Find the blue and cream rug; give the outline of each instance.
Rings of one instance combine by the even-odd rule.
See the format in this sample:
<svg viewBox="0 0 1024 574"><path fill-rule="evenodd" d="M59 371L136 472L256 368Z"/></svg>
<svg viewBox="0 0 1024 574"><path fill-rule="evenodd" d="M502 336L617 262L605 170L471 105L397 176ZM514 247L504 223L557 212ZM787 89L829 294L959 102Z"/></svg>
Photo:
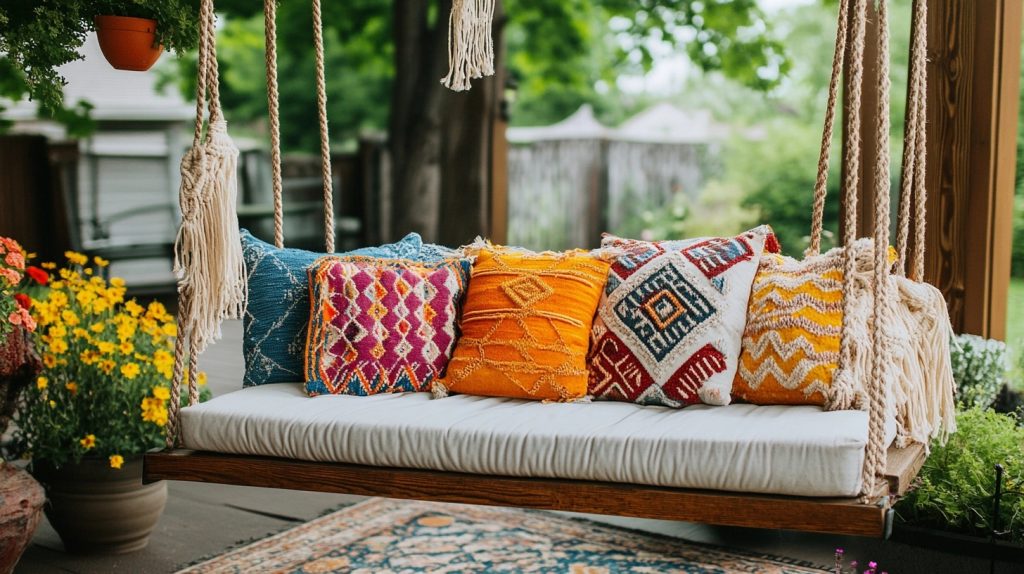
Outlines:
<svg viewBox="0 0 1024 574"><path fill-rule="evenodd" d="M180 571L189 574L276 572L298 574L321 574L337 572L360 574L413 573L477 573L481 572L586 574L639 573L650 574L666 572L705 573L821 574L822 570L775 557L756 555L621 529L537 511L380 499L370 499Z"/></svg>

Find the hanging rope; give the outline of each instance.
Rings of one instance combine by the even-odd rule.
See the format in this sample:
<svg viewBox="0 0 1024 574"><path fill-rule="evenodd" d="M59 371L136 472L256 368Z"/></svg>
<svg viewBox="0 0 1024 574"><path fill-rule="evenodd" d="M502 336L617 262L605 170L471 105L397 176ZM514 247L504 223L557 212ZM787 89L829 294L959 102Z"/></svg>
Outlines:
<svg viewBox="0 0 1024 574"><path fill-rule="evenodd" d="M178 438L177 420L184 356L189 355L190 371L190 401L199 398L193 390L197 357L209 343L220 337L220 323L224 318L240 318L246 297L245 266L242 257L236 211L238 150L229 136L221 108L216 54L215 21L212 0L202 0L200 4L200 26L197 93L197 113L192 147L182 159L179 197L182 219L175 242L175 271L178 277L179 310L178 335L175 345L175 365L171 387L172 402L169 413L168 442L172 446ZM209 109L209 126L204 135L203 115Z"/></svg>
<svg viewBox="0 0 1024 574"><path fill-rule="evenodd" d="M812 226L809 246L805 255L812 256L820 253L829 168L831 145L837 108L838 94L849 33L849 10L850 0L841 0L838 19L836 43L831 72L823 133L819 157L817 176L814 189L814 201L812 211Z"/></svg>
<svg viewBox="0 0 1024 574"><path fill-rule="evenodd" d="M271 147L270 148L273 197L274 209L274 238L275 246L281 249L284 245L283 230L283 193L280 142L279 94L278 85L276 39L276 12L277 0L264 0L265 38L265 60L268 106Z"/></svg>
<svg viewBox="0 0 1024 574"><path fill-rule="evenodd" d="M913 4L914 10L914 42L912 60L914 64L913 81L917 86L917 117L915 145L916 150L914 166L914 224L915 238L910 278L915 281L924 281L924 261L927 191L926 185L927 123L927 0L915 0Z"/></svg>
<svg viewBox="0 0 1024 574"><path fill-rule="evenodd" d="M861 109L867 2L863 0L854 0L853 7L851 37L851 50L847 83L848 102L847 119L844 135L846 143L845 154L843 260L844 279L842 292L844 304L841 331L839 368L830 389L828 400L831 408L857 408L863 400L856 392L858 386L850 367L854 361L854 346L856 342L851 325L854 314L855 301L853 296L856 259L854 244L857 237L857 204L860 181L861 125Z"/></svg>
<svg viewBox="0 0 1024 574"><path fill-rule="evenodd" d="M891 89L888 14L888 0L878 0L878 29L877 76L878 109L875 134L877 149L874 173L875 186L874 201L874 226L873 249L874 259L871 345L873 350L871 375L866 382L869 405L869 430L863 475L865 497L871 497L875 490L876 479L884 474L886 463L885 422L890 376L889 369L892 352L888 331L891 321L890 315L888 246L890 239L890 113L889 94Z"/></svg>
<svg viewBox="0 0 1024 574"><path fill-rule="evenodd" d="M495 6L495 0L454 0L449 18L448 37L448 47L449 73L440 81L444 86L454 91L470 90L471 80L494 74L494 50L492 34L492 25Z"/></svg>
<svg viewBox="0 0 1024 574"><path fill-rule="evenodd" d="M321 166L323 185L323 202L325 237L325 249L327 253L333 253L335 249L333 201L333 183L330 152L325 77L324 50L320 0L312 0L313 27L315 50L317 103L321 145Z"/></svg>

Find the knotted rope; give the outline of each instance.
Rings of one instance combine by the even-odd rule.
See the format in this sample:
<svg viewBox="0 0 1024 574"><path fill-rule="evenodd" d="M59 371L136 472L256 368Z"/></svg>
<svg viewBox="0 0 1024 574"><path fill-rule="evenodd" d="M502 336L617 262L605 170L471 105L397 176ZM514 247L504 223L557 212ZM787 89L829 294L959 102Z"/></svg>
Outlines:
<svg viewBox="0 0 1024 574"><path fill-rule="evenodd" d="M179 330L175 346L175 364L171 387L171 401L168 424L168 445L173 446L178 438L177 420L184 355L190 356L189 391L190 405L198 400L195 365L199 354L220 335L220 324L223 319L241 317L246 295L245 269L236 214L238 149L228 135L219 97L219 75L216 58L215 17L212 0L202 0L200 4L200 27L197 92L197 111L192 148L182 158L179 197L182 219L176 238L174 270L178 277L179 309ZM209 126L204 135L203 116L209 108Z"/></svg>
<svg viewBox="0 0 1024 574"><path fill-rule="evenodd" d="M280 141L279 98L276 41L276 14L277 0L264 0L265 40L265 61L270 135L271 145L270 149L273 197L274 207L274 238L275 246L281 249L284 245L283 230L283 192Z"/></svg>
<svg viewBox="0 0 1024 574"><path fill-rule="evenodd" d="M335 229L333 207L333 183L330 152L327 110L323 36L320 0L312 0L313 28L315 51L317 106L320 132L321 164L321 172L323 184L323 204L325 235L325 248L327 253L333 253L335 249Z"/></svg>
<svg viewBox="0 0 1024 574"><path fill-rule="evenodd" d="M440 81L444 86L454 91L470 90L471 80L494 74L494 49L491 31L496 0L454 0L449 18L448 41L449 73Z"/></svg>

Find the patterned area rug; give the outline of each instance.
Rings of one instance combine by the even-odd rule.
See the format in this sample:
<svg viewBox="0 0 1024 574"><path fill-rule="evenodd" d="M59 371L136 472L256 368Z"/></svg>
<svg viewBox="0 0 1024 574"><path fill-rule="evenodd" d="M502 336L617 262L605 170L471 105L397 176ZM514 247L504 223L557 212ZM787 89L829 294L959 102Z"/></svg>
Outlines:
<svg viewBox="0 0 1024 574"><path fill-rule="evenodd" d="M781 558L731 551L722 548L606 526L538 511L380 499L370 499L185 569L177 574L247 573L266 572L301 574L350 573L355 574L492 572L590 574L634 573L650 574L668 572L697 573L821 574L826 571Z"/></svg>

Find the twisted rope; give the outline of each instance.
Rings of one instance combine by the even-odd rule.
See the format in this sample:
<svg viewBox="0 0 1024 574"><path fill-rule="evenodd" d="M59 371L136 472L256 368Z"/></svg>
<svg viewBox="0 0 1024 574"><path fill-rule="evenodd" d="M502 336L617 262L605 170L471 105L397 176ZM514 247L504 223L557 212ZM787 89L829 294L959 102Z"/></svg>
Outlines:
<svg viewBox="0 0 1024 574"><path fill-rule="evenodd" d="M915 210L914 219L915 240L910 278L916 281L924 281L924 265L927 193L925 176L926 172L927 135L927 0L915 0L913 5L914 13L915 40L912 59L916 63L913 78L918 87L917 109L918 125L918 132L915 140L916 156L914 167L914 206Z"/></svg>
<svg viewBox="0 0 1024 574"><path fill-rule="evenodd" d="M926 95L927 5L923 0L915 0L913 6L913 40L909 65L907 101L898 221L899 223L896 246L898 255L897 272L903 275L910 274L913 279L920 281L922 273L917 270L919 260L923 271L924 206L922 202L925 192L924 169L926 141L925 111ZM908 258L908 251L911 211L913 205L915 213L915 246L913 263Z"/></svg>
<svg viewBox="0 0 1024 574"><path fill-rule="evenodd" d="M838 374L830 390L832 396L830 402L834 404L844 404L845 408L856 407L861 399L853 394L856 386L852 373L854 339L850 325L854 315L855 301L853 296L856 261L854 246L857 235L857 206L860 177L861 127L861 110L867 3L863 0L854 0L853 25L851 32L851 50L847 82L848 100L847 120L844 133L846 142L845 156L843 254L843 313Z"/></svg>
<svg viewBox="0 0 1024 574"><path fill-rule="evenodd" d="M820 253L829 168L831 145L834 129L839 87L841 80L845 54L849 33L848 25L850 0L841 0L837 28L836 43L832 66L824 126L819 157L817 177L814 189L814 197L810 243L805 255L812 256Z"/></svg>
<svg viewBox="0 0 1024 574"><path fill-rule="evenodd" d="M890 303L888 296L889 278L888 250L890 233L890 177L891 173L889 147L890 141L890 114L889 95L890 91L888 5L886 0L878 0L878 38L877 71L878 111L876 124L877 158L874 170L875 187L874 202L874 246L872 327L871 331L872 367L867 386L869 405L869 432L862 477L866 499L873 495L877 478L884 474L886 464L885 423L889 375L889 365L892 352L888 331L891 320Z"/></svg>
<svg viewBox="0 0 1024 574"><path fill-rule="evenodd" d="M321 166L323 185L324 223L325 231L325 248L327 253L333 253L335 249L333 201L333 187L329 140L325 78L324 51L320 0L312 0L313 27L315 50L317 103L321 145Z"/></svg>
<svg viewBox="0 0 1024 574"><path fill-rule="evenodd" d="M274 238L275 246L281 249L284 245L283 230L283 193L280 140L279 96L276 42L276 10L277 0L264 0L265 38L265 60L268 106L271 147L270 147L274 212Z"/></svg>

